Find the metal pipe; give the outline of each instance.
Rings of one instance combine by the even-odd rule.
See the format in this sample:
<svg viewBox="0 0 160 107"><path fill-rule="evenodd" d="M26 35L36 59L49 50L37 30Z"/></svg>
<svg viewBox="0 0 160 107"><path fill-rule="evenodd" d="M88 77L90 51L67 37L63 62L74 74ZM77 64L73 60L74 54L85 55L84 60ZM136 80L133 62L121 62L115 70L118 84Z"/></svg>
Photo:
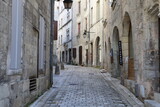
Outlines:
<svg viewBox="0 0 160 107"><path fill-rule="evenodd" d="M56 0L52 0L50 1L51 3L51 12L50 10L51 14L51 18L50 22L51 20L50 25L51 23L50 28L50 86L52 86L53 82L53 44L54 46L53 41L54 35L53 31L54 27L53 23L54 19L54 12L53 14L54 10L54 1Z"/></svg>
<svg viewBox="0 0 160 107"><path fill-rule="evenodd" d="M89 38L88 43L88 45L89 55L90 53L89 58L89 63L91 64L88 64L92 66L92 60L91 62L92 58L91 53L92 55L91 51L92 53L90 42L90 33L88 33L88 40ZM90 0L89 1L89 27L88 31L90 32L90 19L91 21L90 16Z"/></svg>

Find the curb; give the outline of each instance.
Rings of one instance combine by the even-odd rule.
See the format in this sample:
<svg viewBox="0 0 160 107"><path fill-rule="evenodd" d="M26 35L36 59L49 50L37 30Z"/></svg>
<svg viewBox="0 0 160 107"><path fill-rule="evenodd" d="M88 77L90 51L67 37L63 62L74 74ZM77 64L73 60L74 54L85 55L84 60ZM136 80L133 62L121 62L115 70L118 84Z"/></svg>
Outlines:
<svg viewBox="0 0 160 107"><path fill-rule="evenodd" d="M125 87L121 85L119 80L115 78L112 78L110 74L108 72L104 73L100 73L107 82L121 95L129 102L130 105L131 103L132 107L144 107L144 105L140 100L136 98L134 94L133 94Z"/></svg>

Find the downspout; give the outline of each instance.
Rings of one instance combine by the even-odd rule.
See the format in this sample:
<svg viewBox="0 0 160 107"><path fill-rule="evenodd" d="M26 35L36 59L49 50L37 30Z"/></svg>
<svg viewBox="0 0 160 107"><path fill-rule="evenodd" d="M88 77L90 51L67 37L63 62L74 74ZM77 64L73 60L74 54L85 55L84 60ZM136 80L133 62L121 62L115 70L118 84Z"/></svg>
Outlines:
<svg viewBox="0 0 160 107"><path fill-rule="evenodd" d="M91 48L90 37L90 19L91 21L90 16L90 0L89 1L89 27L88 40L89 38L88 46L90 53L89 51L90 56L89 54L90 58L89 60L91 61L89 61L91 66L92 66L92 58L91 54L94 54L90 52L92 52ZM86 30L87 30L87 29L86 28Z"/></svg>
<svg viewBox="0 0 160 107"><path fill-rule="evenodd" d="M102 68L106 68L105 67L104 63L105 65L105 59L106 59L104 55L105 51L106 53L105 46L105 42L103 42L107 39L105 38L104 37L104 28L103 24L105 23L104 12L104 0L103 1L103 9L102 22L102 43L103 47L102 45L103 49L103 53L101 50L102 53L101 53L103 61ZM103 59L103 57L104 57L104 58Z"/></svg>
<svg viewBox="0 0 160 107"><path fill-rule="evenodd" d="M71 64L73 64L73 6L71 10L72 14L71 12L72 16L70 17L72 18L71 21L72 19L71 24L72 22L71 27Z"/></svg>
<svg viewBox="0 0 160 107"><path fill-rule="evenodd" d="M53 82L53 45L54 45L53 41L54 35L53 31L54 27L53 23L54 19L54 12L53 14L54 10L54 0L50 0L51 4L51 18L50 22L51 20L50 25L51 23L50 28L50 74L49 72L50 76L50 86L52 86Z"/></svg>

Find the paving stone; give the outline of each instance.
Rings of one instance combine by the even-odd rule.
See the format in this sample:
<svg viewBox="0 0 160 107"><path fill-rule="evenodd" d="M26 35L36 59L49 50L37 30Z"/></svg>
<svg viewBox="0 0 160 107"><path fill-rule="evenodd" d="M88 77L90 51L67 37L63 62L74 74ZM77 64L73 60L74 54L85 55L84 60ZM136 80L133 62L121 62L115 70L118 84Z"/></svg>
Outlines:
<svg viewBox="0 0 160 107"><path fill-rule="evenodd" d="M54 86L55 87L57 91L51 91L49 92L53 92L49 94L52 96L48 98L48 100L43 104L49 107L126 107L131 106L128 102L123 99L120 94L113 89L106 81L102 76L99 71L98 69L87 67L69 66L65 66L67 69L60 71L60 75L58 76L54 76ZM34 106L37 107L42 107L40 106ZM52 90L54 90L54 88L52 88ZM54 103L55 101L55 105Z"/></svg>

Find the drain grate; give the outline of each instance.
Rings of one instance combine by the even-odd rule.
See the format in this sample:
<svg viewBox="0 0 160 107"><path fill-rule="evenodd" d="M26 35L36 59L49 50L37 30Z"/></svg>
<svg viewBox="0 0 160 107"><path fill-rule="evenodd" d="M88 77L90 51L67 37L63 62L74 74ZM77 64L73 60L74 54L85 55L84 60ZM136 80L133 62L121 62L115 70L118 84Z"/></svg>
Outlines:
<svg viewBox="0 0 160 107"><path fill-rule="evenodd" d="M51 87L54 88L59 88L57 87Z"/></svg>
<svg viewBox="0 0 160 107"><path fill-rule="evenodd" d="M100 73L108 73L104 71L103 71Z"/></svg>
<svg viewBox="0 0 160 107"><path fill-rule="evenodd" d="M36 91L37 89L37 83L36 78L30 78L29 88L30 92Z"/></svg>
<svg viewBox="0 0 160 107"><path fill-rule="evenodd" d="M79 84L73 83L68 84L71 85L77 85Z"/></svg>
<svg viewBox="0 0 160 107"><path fill-rule="evenodd" d="M89 75L94 75L94 73L89 73Z"/></svg>

